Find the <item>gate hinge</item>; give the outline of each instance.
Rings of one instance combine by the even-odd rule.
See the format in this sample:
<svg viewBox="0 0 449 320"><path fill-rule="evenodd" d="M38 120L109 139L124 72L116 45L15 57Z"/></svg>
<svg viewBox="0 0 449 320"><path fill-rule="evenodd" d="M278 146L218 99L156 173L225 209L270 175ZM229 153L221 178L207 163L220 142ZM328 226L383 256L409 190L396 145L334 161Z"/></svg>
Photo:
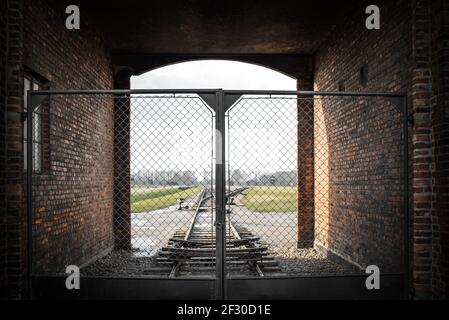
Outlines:
<svg viewBox="0 0 449 320"><path fill-rule="evenodd" d="M27 118L27 112L21 112L21 114L20 112L21 122L25 122Z"/></svg>
<svg viewBox="0 0 449 320"><path fill-rule="evenodd" d="M410 114L407 116L407 120L409 124L413 125L414 123L414 118L412 114Z"/></svg>

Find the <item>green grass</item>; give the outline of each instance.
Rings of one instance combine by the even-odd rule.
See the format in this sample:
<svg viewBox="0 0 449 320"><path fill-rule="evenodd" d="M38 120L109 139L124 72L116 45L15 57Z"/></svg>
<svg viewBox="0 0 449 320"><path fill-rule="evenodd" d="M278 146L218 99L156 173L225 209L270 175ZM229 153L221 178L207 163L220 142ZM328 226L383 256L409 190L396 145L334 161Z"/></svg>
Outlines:
<svg viewBox="0 0 449 320"><path fill-rule="evenodd" d="M293 212L297 210L297 191L295 187L282 187L268 186L266 187L252 187L247 190L245 195L242 200L243 205L248 209L255 212Z"/></svg>
<svg viewBox="0 0 449 320"><path fill-rule="evenodd" d="M163 196L173 194L182 191L179 187L157 187L137 186L133 186L131 189L131 202L135 202L144 200L149 199L161 197Z"/></svg>
<svg viewBox="0 0 449 320"><path fill-rule="evenodd" d="M150 211L165 208L170 206L176 204L179 198L184 198L184 199L192 197L200 191L200 187L196 187L188 188L184 189L176 187L160 188L138 187L133 187L131 191L131 212L137 213Z"/></svg>

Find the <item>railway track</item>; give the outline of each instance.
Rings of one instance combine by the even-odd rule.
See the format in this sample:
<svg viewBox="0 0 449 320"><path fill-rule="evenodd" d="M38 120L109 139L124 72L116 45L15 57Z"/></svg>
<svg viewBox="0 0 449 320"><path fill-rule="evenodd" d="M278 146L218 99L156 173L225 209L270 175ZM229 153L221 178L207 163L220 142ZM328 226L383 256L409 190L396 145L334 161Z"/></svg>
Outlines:
<svg viewBox="0 0 449 320"><path fill-rule="evenodd" d="M187 230L177 230L165 246L159 251L157 259L158 264L171 267L169 276L172 278L185 275L213 275L215 271L216 257L216 246L215 229L213 225L214 199L210 191L204 189L198 197L194 214ZM280 269L275 259L268 254L268 246L261 243L259 238L246 229L231 221L230 214L227 214L226 221L228 228L226 243L226 261L228 273L243 275L254 275L262 277L267 274L280 273ZM228 193L226 198L228 199L242 192L247 188L240 188Z"/></svg>

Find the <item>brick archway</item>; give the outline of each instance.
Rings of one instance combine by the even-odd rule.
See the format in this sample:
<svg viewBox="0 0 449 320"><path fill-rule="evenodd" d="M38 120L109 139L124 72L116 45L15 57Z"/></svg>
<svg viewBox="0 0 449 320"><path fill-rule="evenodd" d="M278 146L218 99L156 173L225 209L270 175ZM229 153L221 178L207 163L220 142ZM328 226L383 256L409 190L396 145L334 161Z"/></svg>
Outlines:
<svg viewBox="0 0 449 320"><path fill-rule="evenodd" d="M1 190L0 286L7 295L17 297L25 290L24 277L26 273L26 226L23 169L23 75L35 75L53 89L94 88L128 88L129 77L167 64L188 60L211 58L231 59L258 64L283 72L298 79L298 89L365 91L400 91L408 94L411 113L414 123L410 127L411 189L410 214L413 218L410 254L412 263L410 272L417 298L448 298L448 224L447 157L448 153L447 74L447 13L449 9L445 1L415 0L379 1L382 11L381 30L367 32L363 24L365 0L330 4L320 1L303 3L298 1L281 4L271 1L244 1L220 6L213 2L198 0L189 1L190 6L162 2L155 4L133 0L125 2L97 1L79 1L83 13L82 26L79 31L70 31L63 28L64 7L69 1L37 0L8 0L1 3L0 29L0 44L2 49L0 106L1 132ZM360 81L360 75L367 72L367 81Z"/></svg>

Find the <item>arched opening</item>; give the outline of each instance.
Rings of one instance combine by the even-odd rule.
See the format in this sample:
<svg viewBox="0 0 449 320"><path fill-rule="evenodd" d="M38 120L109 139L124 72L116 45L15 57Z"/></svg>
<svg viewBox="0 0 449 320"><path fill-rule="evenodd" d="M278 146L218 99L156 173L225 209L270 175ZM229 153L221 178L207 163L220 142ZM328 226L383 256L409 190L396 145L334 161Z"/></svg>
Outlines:
<svg viewBox="0 0 449 320"><path fill-rule="evenodd" d="M131 99L130 143L131 157L131 245L143 255L157 256L159 249L173 242L174 237L181 236L187 242L190 222L196 218L191 209L205 195L210 195L197 219L205 227L199 240L214 239L214 206L213 191L215 187L214 164L216 151L214 147L214 113L195 95L155 95ZM277 265L278 259L286 264L289 252L295 250L300 242L299 230L308 230L300 222L298 192L305 187L305 173L298 174L298 155L303 157L304 151L298 152L298 132L299 118L305 118L298 108L306 108L304 103L298 104L295 96L280 97L243 95L226 114L225 166L226 176L228 242L240 240L240 234L253 235L245 237L259 240L275 254L277 258L265 263ZM131 89L200 89L297 91L297 80L268 68L246 63L226 60L204 60L172 64L131 78ZM306 112L313 112L313 104L309 104ZM309 127L308 135L313 135L313 130ZM310 216L301 220L314 218Z"/></svg>
<svg viewBox="0 0 449 320"><path fill-rule="evenodd" d="M263 66L249 63L230 60L199 60L193 61L176 63L161 67L147 72L140 75L131 77L131 89L145 88L158 89L215 89L219 88L227 90L296 90L297 86L296 79L280 72Z"/></svg>

